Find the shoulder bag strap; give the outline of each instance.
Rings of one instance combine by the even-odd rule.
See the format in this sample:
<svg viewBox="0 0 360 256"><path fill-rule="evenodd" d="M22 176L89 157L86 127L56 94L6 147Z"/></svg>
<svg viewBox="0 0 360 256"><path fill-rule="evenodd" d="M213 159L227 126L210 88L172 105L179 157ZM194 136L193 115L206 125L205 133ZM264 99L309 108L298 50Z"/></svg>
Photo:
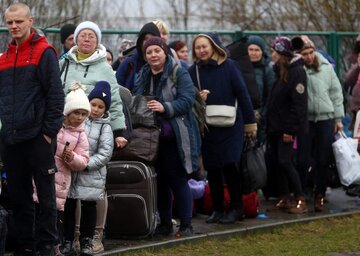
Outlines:
<svg viewBox="0 0 360 256"><path fill-rule="evenodd" d="M198 88L200 92L201 90L201 85L199 75L199 69L197 64L195 65L196 69L196 76L198 84Z"/></svg>
<svg viewBox="0 0 360 256"><path fill-rule="evenodd" d="M65 73L63 83L63 89L65 86L66 81L68 70L69 64L69 60L67 59L65 59L63 64L61 68L60 75L60 77L63 73L65 69Z"/></svg>

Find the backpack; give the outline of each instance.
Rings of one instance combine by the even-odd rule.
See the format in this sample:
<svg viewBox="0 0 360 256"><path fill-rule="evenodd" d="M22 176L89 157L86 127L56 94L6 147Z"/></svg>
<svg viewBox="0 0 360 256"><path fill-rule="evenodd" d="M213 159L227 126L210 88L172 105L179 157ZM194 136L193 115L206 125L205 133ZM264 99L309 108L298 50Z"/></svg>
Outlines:
<svg viewBox="0 0 360 256"><path fill-rule="evenodd" d="M195 90L195 99L194 104L192 108L192 111L196 119L200 132L200 133L203 137L205 130L206 128L207 130L207 126L205 122L205 103L202 98L201 99L200 93L198 88L194 86ZM176 82L177 80L177 76L176 76L178 68L180 67L177 63L172 70L172 72L170 78L176 88L177 84Z"/></svg>

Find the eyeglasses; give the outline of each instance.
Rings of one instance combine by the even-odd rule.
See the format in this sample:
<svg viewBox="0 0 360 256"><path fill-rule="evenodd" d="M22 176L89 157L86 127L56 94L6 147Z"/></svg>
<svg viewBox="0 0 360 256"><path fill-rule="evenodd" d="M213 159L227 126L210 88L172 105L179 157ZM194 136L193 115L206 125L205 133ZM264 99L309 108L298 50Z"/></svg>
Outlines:
<svg viewBox="0 0 360 256"><path fill-rule="evenodd" d="M91 41L96 40L97 36L96 38L96 35L92 34L79 34L79 35L78 37L83 40L86 40L87 39Z"/></svg>

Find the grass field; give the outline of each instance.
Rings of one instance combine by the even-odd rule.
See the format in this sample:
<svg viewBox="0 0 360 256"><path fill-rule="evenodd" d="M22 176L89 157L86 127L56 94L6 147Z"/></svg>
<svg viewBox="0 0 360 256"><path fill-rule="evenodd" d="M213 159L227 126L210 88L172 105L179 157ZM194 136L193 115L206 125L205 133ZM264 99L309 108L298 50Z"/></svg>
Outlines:
<svg viewBox="0 0 360 256"><path fill-rule="evenodd" d="M256 256L264 255L265 256L293 255L300 256L317 256L328 255L332 252L344 253L345 252L360 252L360 215L354 215L349 217L345 217L331 218L314 221L306 224L296 224L286 227L276 228L270 232L253 234L252 235L240 236L223 239L210 239L178 245L161 249L153 249L130 252L120 255L131 256L148 256L152 255L169 256L174 256L213 255L220 256L233 255Z"/></svg>

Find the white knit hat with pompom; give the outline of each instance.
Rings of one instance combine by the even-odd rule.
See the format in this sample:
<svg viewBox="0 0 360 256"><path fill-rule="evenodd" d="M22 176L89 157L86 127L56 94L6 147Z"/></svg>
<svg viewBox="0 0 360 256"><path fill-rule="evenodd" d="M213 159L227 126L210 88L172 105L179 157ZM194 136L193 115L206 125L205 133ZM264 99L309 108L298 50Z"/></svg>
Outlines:
<svg viewBox="0 0 360 256"><path fill-rule="evenodd" d="M88 116L90 113L91 109L89 101L87 96L85 93L86 87L78 82L74 82L70 87L68 94L66 96L64 109L63 114L66 116L75 110L80 109L88 111Z"/></svg>

